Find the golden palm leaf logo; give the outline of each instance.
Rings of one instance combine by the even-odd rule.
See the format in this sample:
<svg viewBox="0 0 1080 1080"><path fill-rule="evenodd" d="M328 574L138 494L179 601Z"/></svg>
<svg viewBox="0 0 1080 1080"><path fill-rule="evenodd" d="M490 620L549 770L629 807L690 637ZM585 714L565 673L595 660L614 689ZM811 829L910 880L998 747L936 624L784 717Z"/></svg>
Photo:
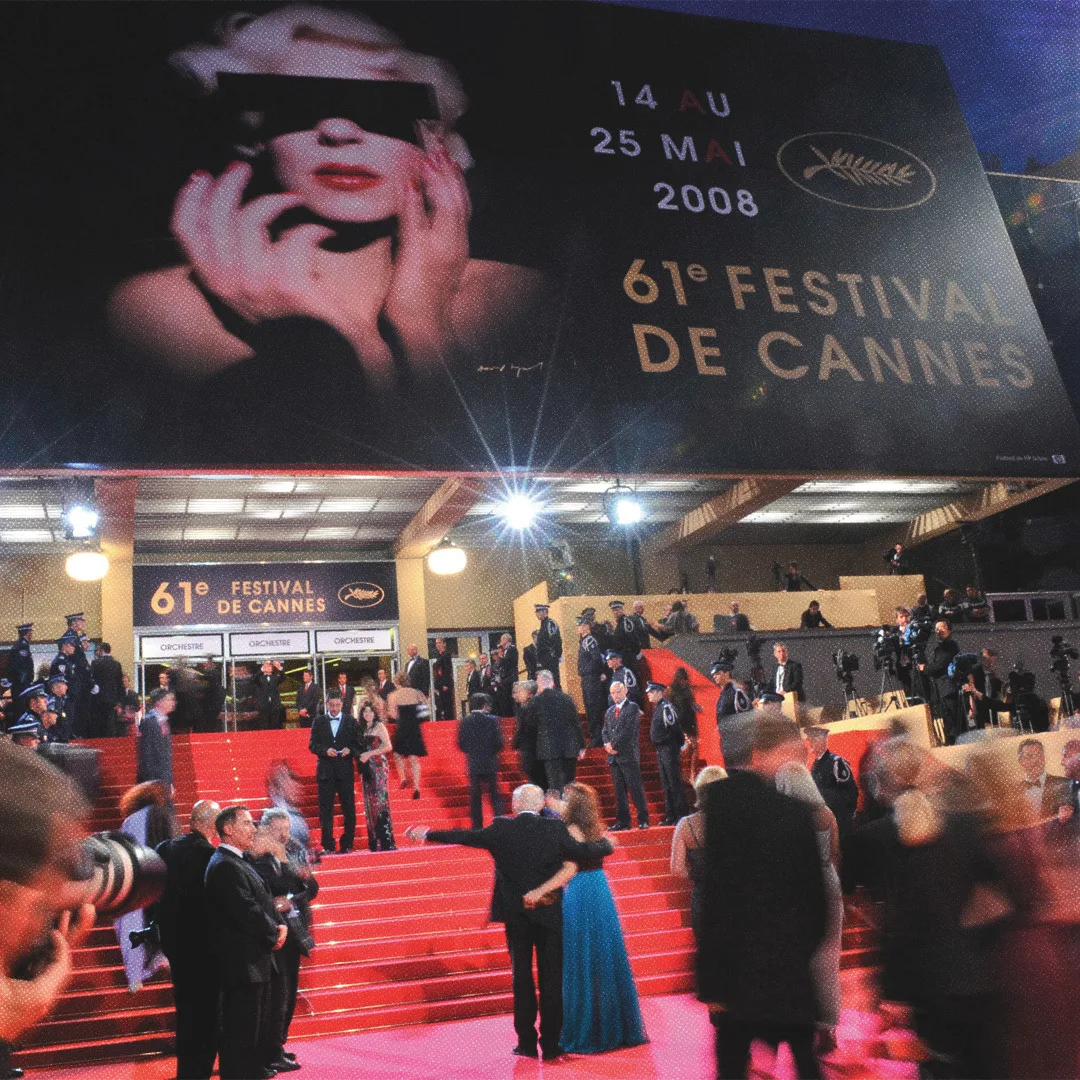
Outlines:
<svg viewBox="0 0 1080 1080"><path fill-rule="evenodd" d="M803 170L803 177L808 180L824 169L833 175L857 185L901 186L911 184L915 175L915 169L909 164L879 161L836 149L830 157L811 144L810 149L820 160L820 164L809 166Z"/></svg>

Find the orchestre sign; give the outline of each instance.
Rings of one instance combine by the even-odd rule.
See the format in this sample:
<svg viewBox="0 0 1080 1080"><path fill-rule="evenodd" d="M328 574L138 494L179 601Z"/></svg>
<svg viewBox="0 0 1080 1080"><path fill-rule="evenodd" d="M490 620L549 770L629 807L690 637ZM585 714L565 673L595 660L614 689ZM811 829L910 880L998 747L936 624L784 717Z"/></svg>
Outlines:
<svg viewBox="0 0 1080 1080"><path fill-rule="evenodd" d="M391 629L355 629L351 630L316 630L316 651L320 653L337 653L344 654L367 653L390 653L394 651L394 635Z"/></svg>
<svg viewBox="0 0 1080 1080"><path fill-rule="evenodd" d="M310 639L307 631L294 631L288 632L230 633L230 656L237 657L274 656L300 656L308 654L310 650Z"/></svg>
<svg viewBox="0 0 1080 1080"><path fill-rule="evenodd" d="M21 424L3 444L11 460L87 461L80 409L94 414L94 461L153 465L332 465L489 472L529 460L559 471L802 474L813 471L958 475L1078 476L1080 431L939 52L931 47L607 4L351 3L265 7L221 37L216 9L166 0L163 5L31 5L19 23L21 132L50 131L51 139L14 146L21 166L0 179L0 190L33 226L0 238L6 259L29 275L17 332L41 322L33 384L0 379L0 410L23 416L29 393L51 397L49 424ZM157 576L137 601L141 622L319 622L386 617L358 573L349 598L298 570L210 579L185 570ZM72 346L90 333L76 273L53 274L56 264L111 275L97 379L68 395ZM95 184L87 200L46 200L58 144ZM314 133L326 118L366 134L361 142L329 156ZM397 233L407 191L419 189L427 226ZM392 61L376 69L357 60L391 41ZM448 257L425 258L422 238L437 234ZM109 55L110 81L101 84L99 55ZM95 86L84 111L65 107ZM189 77L166 86L167 69Z"/></svg>
<svg viewBox="0 0 1080 1080"><path fill-rule="evenodd" d="M167 660L174 661L184 658L204 658L208 656L218 657L223 655L223 642L222 635L194 635L144 636L140 637L141 656L142 660Z"/></svg>
<svg viewBox="0 0 1080 1080"><path fill-rule="evenodd" d="M257 623L286 626L298 624L384 621L397 619L396 573L394 563L327 563L136 565L133 574L134 623L140 626L166 626L247 625ZM264 648L256 648L252 655L269 651ZM300 652L309 651L306 643Z"/></svg>

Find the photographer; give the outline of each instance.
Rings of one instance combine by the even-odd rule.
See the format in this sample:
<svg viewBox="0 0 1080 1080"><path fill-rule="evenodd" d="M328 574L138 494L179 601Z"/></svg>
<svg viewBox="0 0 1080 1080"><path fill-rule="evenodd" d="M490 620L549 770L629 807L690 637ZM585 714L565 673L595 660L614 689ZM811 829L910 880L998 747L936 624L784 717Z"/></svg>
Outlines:
<svg viewBox="0 0 1080 1080"><path fill-rule="evenodd" d="M958 689L949 674L949 667L959 652L959 646L952 636L952 627L948 620L942 619L935 624L937 640L932 648L918 664L918 669L930 680L931 700L934 715L942 720L945 744L953 746L959 733L959 700Z"/></svg>
<svg viewBox="0 0 1080 1080"><path fill-rule="evenodd" d="M9 1045L48 1014L70 976L73 950L94 922L94 907L82 902L88 891L84 880L76 880L83 831L79 821L87 809L81 795L64 775L33 753L0 740L0 897L3 920L0 932L0 1078L22 1075L8 1065ZM27 972L26 960L42 942L47 942L50 950Z"/></svg>

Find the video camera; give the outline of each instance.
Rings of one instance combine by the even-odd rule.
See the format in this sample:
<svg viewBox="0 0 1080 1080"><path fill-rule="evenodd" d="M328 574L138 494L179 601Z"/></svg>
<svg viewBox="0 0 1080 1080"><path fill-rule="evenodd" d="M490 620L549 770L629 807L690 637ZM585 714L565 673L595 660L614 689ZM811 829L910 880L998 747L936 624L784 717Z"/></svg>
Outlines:
<svg viewBox="0 0 1080 1080"><path fill-rule="evenodd" d="M832 657L837 677L840 681L847 683L853 682L854 675L860 668L859 656L839 648Z"/></svg>
<svg viewBox="0 0 1080 1080"><path fill-rule="evenodd" d="M1054 635L1051 639L1051 645L1050 656L1051 660L1050 671L1060 677L1067 679L1071 660L1080 660L1080 652L1068 642L1064 640L1063 635Z"/></svg>
<svg viewBox="0 0 1080 1080"><path fill-rule="evenodd" d="M981 658L978 654L968 653L958 653L950 663L946 673L958 684L963 684L981 663Z"/></svg>
<svg viewBox="0 0 1080 1080"><path fill-rule="evenodd" d="M872 640L872 649L874 668L879 671L886 667L890 673L895 675L897 663L903 645L900 633L897 627L884 623L881 628L874 633Z"/></svg>
<svg viewBox="0 0 1080 1080"><path fill-rule="evenodd" d="M738 649L731 646L724 646L719 651L716 662L729 664L733 665L738 655Z"/></svg>
<svg viewBox="0 0 1080 1080"><path fill-rule="evenodd" d="M113 919L145 907L159 899L164 891L167 871L164 861L151 849L137 843L123 833L110 831L91 835L82 843L77 864L71 867L71 879L84 885L79 902L93 904L99 916ZM21 979L33 979L45 969L53 958L53 947L50 939L35 946L27 956L15 966L14 976Z"/></svg>

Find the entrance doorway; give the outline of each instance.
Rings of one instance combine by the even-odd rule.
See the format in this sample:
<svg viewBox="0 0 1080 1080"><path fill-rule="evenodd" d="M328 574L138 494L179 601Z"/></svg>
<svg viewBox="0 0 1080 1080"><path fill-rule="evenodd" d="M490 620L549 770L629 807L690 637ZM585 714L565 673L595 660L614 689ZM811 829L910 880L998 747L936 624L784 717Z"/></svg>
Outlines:
<svg viewBox="0 0 1080 1080"><path fill-rule="evenodd" d="M319 657L324 695L337 686L341 674L346 675L346 686L357 691L362 689L369 690L373 695L378 684L378 673L381 669L391 681L397 669L396 659L391 656L345 656L323 655ZM361 696L358 692L353 699Z"/></svg>

